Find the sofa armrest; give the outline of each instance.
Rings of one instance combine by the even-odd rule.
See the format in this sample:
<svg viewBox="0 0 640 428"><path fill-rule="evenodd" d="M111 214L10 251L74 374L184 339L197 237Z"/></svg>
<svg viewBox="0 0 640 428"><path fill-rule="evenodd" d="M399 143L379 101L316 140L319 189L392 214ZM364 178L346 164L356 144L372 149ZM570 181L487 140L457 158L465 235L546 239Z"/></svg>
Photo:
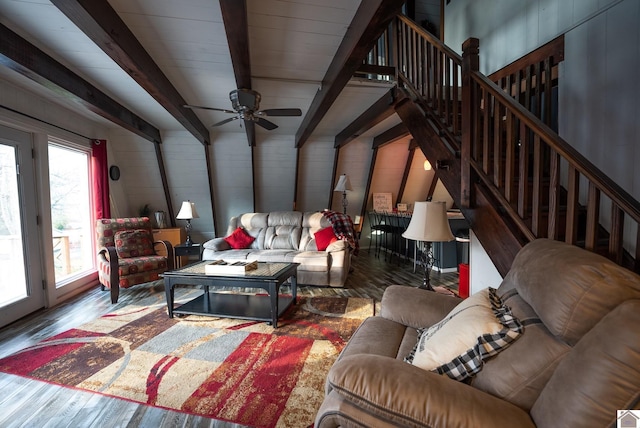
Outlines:
<svg viewBox="0 0 640 428"><path fill-rule="evenodd" d="M392 285L387 288L384 293L381 302L381 316L409 327L418 328L428 327L438 322L456 306L463 301L459 298L409 286L397 285Z"/></svg>
<svg viewBox="0 0 640 428"><path fill-rule="evenodd" d="M231 248L230 244L226 241L225 241L224 237L217 237L219 238L214 238L204 243L203 246L206 249L210 249L216 251L221 251L230 250Z"/></svg>
<svg viewBox="0 0 640 428"><path fill-rule="evenodd" d="M347 241L342 240L338 240L327 246L328 247L324 250L327 252L334 252L343 251L349 249L349 245Z"/></svg>
<svg viewBox="0 0 640 428"><path fill-rule="evenodd" d="M522 409L504 400L442 375L420 369L402 361L378 355L353 355L335 362L328 375L328 381L331 387L339 396L381 419L402 426L458 427L483 426L501 427L514 426L524 428L535 427L528 413ZM322 419L320 414L317 421Z"/></svg>

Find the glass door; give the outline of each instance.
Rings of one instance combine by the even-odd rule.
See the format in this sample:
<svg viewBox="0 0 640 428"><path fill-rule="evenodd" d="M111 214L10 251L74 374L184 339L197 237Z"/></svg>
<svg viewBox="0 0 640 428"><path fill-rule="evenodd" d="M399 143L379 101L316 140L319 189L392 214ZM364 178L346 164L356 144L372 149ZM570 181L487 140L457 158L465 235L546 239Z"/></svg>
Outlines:
<svg viewBox="0 0 640 428"><path fill-rule="evenodd" d="M44 294L41 256L39 252L38 237L36 192L31 134L0 126L0 273L0 327L10 323L44 306L45 301Z"/></svg>

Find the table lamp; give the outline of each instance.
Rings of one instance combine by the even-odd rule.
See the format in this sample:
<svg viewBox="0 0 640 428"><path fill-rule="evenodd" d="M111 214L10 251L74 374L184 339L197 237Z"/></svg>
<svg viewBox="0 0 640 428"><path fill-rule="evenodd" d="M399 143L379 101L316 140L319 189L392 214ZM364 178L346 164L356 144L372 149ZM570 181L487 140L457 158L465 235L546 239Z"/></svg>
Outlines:
<svg viewBox="0 0 640 428"><path fill-rule="evenodd" d="M192 245L190 234L192 226L191 223L191 219L199 218L197 211L193 202L188 201L184 201L177 215L176 219L186 220L187 222L185 226L186 235L186 240L185 245Z"/></svg>
<svg viewBox="0 0 640 428"><path fill-rule="evenodd" d="M445 202L423 202L419 201L414 204L413 213L409 224L402 236L407 239L413 240L425 243L426 247L422 254L422 262L424 269L424 279L421 288L433 291L430 281L430 272L434 262L432 242L445 242L452 241L454 237L450 228L447 215Z"/></svg>
<svg viewBox="0 0 640 428"><path fill-rule="evenodd" d="M334 191L342 192L342 199L343 213L346 214L347 212L347 207L348 203L347 199L346 192L353 190L349 178L346 174L342 174L339 178Z"/></svg>

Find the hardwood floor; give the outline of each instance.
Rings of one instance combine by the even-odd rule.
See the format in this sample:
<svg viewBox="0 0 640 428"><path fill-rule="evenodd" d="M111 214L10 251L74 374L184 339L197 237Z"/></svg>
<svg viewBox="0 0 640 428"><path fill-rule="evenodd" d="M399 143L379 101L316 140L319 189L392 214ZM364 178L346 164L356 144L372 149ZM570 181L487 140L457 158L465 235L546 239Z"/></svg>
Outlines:
<svg viewBox="0 0 640 428"><path fill-rule="evenodd" d="M4 428L33 427L219 427L232 428L240 425L217 421L202 417L151 407L87 392L57 386L17 376L0 373L0 409L0 426ZM0 330L0 358L117 309L143 298L152 296L161 301L165 300L163 282L159 281L121 291L119 302L112 306L107 291L103 292L97 287L55 307L36 312ZM378 304L385 288L393 284L416 286L421 285L423 275L420 269L414 274L412 262L395 259L386 263L382 254L379 259L362 249L360 255L353 258L353 269L344 288L300 286L297 294L304 296L333 295L374 298ZM458 274L433 272L431 276L432 284L457 290Z"/></svg>

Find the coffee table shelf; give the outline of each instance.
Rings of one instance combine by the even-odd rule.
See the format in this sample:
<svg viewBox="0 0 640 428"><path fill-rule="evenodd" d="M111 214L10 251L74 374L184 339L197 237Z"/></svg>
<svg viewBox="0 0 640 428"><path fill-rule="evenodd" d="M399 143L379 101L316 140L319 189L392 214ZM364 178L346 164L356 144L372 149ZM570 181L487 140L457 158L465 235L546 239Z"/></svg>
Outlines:
<svg viewBox="0 0 640 428"><path fill-rule="evenodd" d="M272 322L271 306L270 297L266 295L251 295L227 294L206 292L196 298L182 305L176 307L173 311L174 314L181 314L204 315L234 318L251 320ZM278 295L278 310L277 317L281 316L293 302L292 296L288 296Z"/></svg>
<svg viewBox="0 0 640 428"><path fill-rule="evenodd" d="M173 318L174 314L193 314L265 321L277 328L278 317L292 304L296 303L297 283L297 269L298 263L258 263L258 269L249 271L244 274L205 274L205 266L208 261L196 263L173 271L163 273L169 318ZM192 300L174 308L174 290L176 285L195 286L203 286L204 293ZM210 288L223 288L227 289L232 288L260 288L266 290L266 295L259 294L255 295L209 292ZM288 278L291 283L291 296L279 295L279 288Z"/></svg>

